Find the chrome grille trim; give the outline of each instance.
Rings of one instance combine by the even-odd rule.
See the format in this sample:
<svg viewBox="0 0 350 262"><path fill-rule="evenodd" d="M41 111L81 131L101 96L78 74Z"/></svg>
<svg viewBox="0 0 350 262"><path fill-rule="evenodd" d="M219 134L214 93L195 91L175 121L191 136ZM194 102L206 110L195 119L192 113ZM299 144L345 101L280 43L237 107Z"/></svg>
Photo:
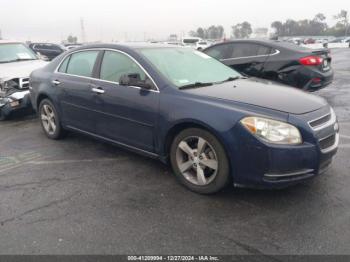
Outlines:
<svg viewBox="0 0 350 262"><path fill-rule="evenodd" d="M321 152L321 153L325 154L330 152L334 150L338 147L339 143L339 133L335 126L337 122L337 118L335 113L333 109L331 108L330 107L330 112L322 116L312 120L307 123L310 127L315 133L316 137L318 137L319 148ZM321 142L332 137L333 136L335 136L333 144L326 148L322 148ZM328 134L322 137L319 136L319 134L324 133L323 130L332 127L330 126L334 126L330 132L327 132ZM324 118L329 120L324 122L321 121L321 124L315 125L317 126L312 126L312 123L316 123L323 119Z"/></svg>
<svg viewBox="0 0 350 262"><path fill-rule="evenodd" d="M265 177L273 178L290 177L304 175L314 172L314 169L305 169L301 170L298 170L300 171L286 173L278 174L264 174Z"/></svg>
<svg viewBox="0 0 350 262"><path fill-rule="evenodd" d="M309 122L309 125L313 128L317 128L317 127L322 125L328 122L331 118L331 113L329 113L325 115ZM320 124L317 124L317 122L320 122ZM323 121L324 120L326 121Z"/></svg>
<svg viewBox="0 0 350 262"><path fill-rule="evenodd" d="M317 131L321 130L322 129L332 125L335 124L336 120L336 116L333 110L331 108L331 112L320 117L312 120L308 122L308 124L312 130ZM330 119L326 122L316 126L312 126L312 123L317 121L323 118L325 118L330 115L331 115Z"/></svg>
<svg viewBox="0 0 350 262"><path fill-rule="evenodd" d="M321 152L325 154L326 153L328 153L334 150L338 147L339 143L339 133L337 132L334 134L330 134L332 135L323 138L318 141L320 141L324 140L334 135L335 135L335 143L331 146L327 148L323 149L321 149Z"/></svg>
<svg viewBox="0 0 350 262"><path fill-rule="evenodd" d="M19 88L21 89L25 89L29 88L29 78L19 78L19 82L18 85L19 83Z"/></svg>

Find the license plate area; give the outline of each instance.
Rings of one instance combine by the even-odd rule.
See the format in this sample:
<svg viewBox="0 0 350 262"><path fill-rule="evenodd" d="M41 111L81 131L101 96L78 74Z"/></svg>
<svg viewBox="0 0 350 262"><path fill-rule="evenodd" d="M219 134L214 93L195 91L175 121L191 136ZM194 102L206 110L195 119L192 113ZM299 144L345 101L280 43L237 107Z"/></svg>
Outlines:
<svg viewBox="0 0 350 262"><path fill-rule="evenodd" d="M326 57L323 61L322 66L323 71L327 71L330 70L330 62Z"/></svg>
<svg viewBox="0 0 350 262"><path fill-rule="evenodd" d="M14 101L10 103L11 107L15 107L19 106L20 102L19 104L19 101Z"/></svg>

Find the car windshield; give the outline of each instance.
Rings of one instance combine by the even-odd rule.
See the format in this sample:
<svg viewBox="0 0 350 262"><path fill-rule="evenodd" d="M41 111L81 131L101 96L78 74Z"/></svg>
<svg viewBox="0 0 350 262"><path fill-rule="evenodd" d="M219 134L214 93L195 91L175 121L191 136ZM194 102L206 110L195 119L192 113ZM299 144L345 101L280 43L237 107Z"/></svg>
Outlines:
<svg viewBox="0 0 350 262"><path fill-rule="evenodd" d="M35 54L27 47L23 44L19 43L8 43L4 44L0 44L0 63L5 63L18 61L31 60L36 60L37 58Z"/></svg>
<svg viewBox="0 0 350 262"><path fill-rule="evenodd" d="M178 87L186 86L194 84L215 83L237 78L242 76L240 74L232 69L213 58L201 52L185 48L146 48L140 50L143 55L169 80Z"/></svg>

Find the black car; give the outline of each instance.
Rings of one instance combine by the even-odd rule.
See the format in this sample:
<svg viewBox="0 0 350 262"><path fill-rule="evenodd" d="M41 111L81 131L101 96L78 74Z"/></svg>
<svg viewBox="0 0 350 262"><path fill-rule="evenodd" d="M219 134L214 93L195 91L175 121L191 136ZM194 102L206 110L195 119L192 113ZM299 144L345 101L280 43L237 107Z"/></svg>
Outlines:
<svg viewBox="0 0 350 262"><path fill-rule="evenodd" d="M245 75L273 80L308 91L315 91L324 87L332 82L334 73L331 67L331 58L328 49L320 49L314 50L302 47L289 43L276 41L252 40L237 40L217 44L205 49L203 52L217 59Z"/></svg>
<svg viewBox="0 0 350 262"><path fill-rule="evenodd" d="M57 44L45 43L31 43L29 46L33 51L47 57L49 59L47 60L52 60L59 55L66 51L65 47L62 46Z"/></svg>

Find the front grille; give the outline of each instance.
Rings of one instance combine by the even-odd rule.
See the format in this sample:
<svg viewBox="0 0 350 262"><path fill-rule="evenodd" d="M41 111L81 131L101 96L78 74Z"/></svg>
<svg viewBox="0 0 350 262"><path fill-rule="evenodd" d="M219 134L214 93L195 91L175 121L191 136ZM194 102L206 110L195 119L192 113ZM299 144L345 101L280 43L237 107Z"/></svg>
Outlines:
<svg viewBox="0 0 350 262"><path fill-rule="evenodd" d="M315 134L318 139L320 149L322 153L327 153L333 150L337 147L339 140L338 128L336 126L337 121L336 116L333 110L330 111L330 112L322 116L312 120L308 122L310 126L313 130Z"/></svg>
<svg viewBox="0 0 350 262"><path fill-rule="evenodd" d="M330 136L322 139L320 141L319 139L320 148L322 149L326 149L334 145L336 141L336 134L334 134Z"/></svg>
<svg viewBox="0 0 350 262"><path fill-rule="evenodd" d="M328 114L318 119L316 119L312 121L309 122L309 123L312 128L316 128L323 125L324 124L328 122L331 118L331 113Z"/></svg>
<svg viewBox="0 0 350 262"><path fill-rule="evenodd" d="M19 87L22 89L28 89L29 87L29 78L20 78L19 81Z"/></svg>

